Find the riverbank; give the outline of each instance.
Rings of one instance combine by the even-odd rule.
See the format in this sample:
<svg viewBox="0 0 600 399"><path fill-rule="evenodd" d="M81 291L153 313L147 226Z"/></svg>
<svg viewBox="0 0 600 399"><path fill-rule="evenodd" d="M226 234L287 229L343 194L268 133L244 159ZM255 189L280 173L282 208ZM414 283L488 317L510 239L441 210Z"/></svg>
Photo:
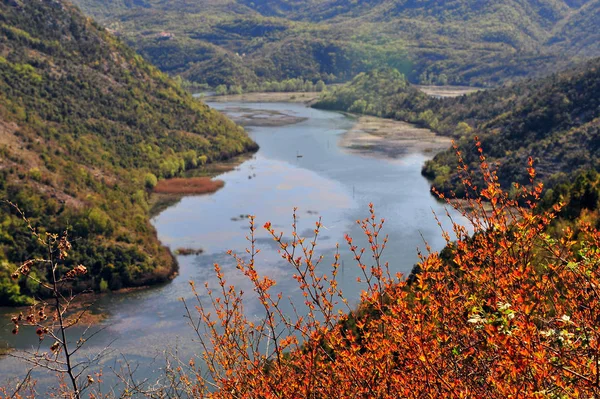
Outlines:
<svg viewBox="0 0 600 399"><path fill-rule="evenodd" d="M235 170L240 165L253 157L255 153L247 153L228 160L209 164L195 170L189 171L187 177L180 180L203 178L209 180L221 174ZM150 213L151 217L158 215L164 210L178 203L184 197L188 195L199 195L203 193L169 192L159 192L155 189L151 194L149 199ZM165 180L167 183L169 180Z"/></svg>
<svg viewBox="0 0 600 399"><path fill-rule="evenodd" d="M236 95L208 96L198 96L198 98L207 103L233 103L237 102L250 103L276 103L280 102L295 103L303 103L310 106L317 101L322 92L254 92ZM414 87L431 96L438 97L457 97L463 95L469 94L485 89L465 86L438 86L414 85Z"/></svg>
<svg viewBox="0 0 600 399"><path fill-rule="evenodd" d="M416 88L428 95L435 97L439 97L443 98L450 97L456 97L473 93L484 89L465 86L431 86L415 85Z"/></svg>
<svg viewBox="0 0 600 399"><path fill-rule="evenodd" d="M435 153L447 149L451 144L451 140L446 137L440 136L428 129L419 127L405 122L369 116L359 116L354 127L342 135L339 142L340 146L350 152L366 156L382 157L391 159L395 159L401 156L417 153Z"/></svg>
<svg viewBox="0 0 600 399"><path fill-rule="evenodd" d="M434 154L450 147L451 141L448 137L441 136L426 128L421 128L409 123L392 119L347 114L357 119L355 125L340 137L339 145L347 151L365 156L395 159L403 156L417 153ZM281 127L302 122L308 118L277 110L259 109L248 107L230 107L224 112L239 125L257 127ZM250 93L233 96L206 97L207 101L225 102L224 99L234 99L238 102L262 102L266 99L276 102L301 103L293 95L318 95L318 93ZM471 88L466 88L446 86L444 87L422 87L434 93L436 90L447 91L447 97L452 93L465 93L475 90Z"/></svg>
<svg viewBox="0 0 600 399"><path fill-rule="evenodd" d="M204 102L217 102L221 103L230 102L254 102L269 103L280 102L301 103L310 104L318 99L320 92L257 92L255 93L248 93L237 95L214 96L200 97Z"/></svg>

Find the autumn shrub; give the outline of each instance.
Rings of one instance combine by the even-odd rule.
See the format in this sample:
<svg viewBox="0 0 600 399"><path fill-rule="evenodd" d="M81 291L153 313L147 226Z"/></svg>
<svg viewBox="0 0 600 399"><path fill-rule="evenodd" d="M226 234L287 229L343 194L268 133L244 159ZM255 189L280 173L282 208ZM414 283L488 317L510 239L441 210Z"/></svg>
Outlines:
<svg viewBox="0 0 600 399"><path fill-rule="evenodd" d="M226 282L218 264L214 268L221 285L214 291L206 287L212 302L206 307L199 293L194 307L187 303L188 317L198 334L204 367L191 362L193 373L181 377L189 394L195 397L232 398L591 398L600 395L599 351L600 339L600 233L589 226L581 226L582 235L578 245L568 229L557 239L546 233L557 209L542 212L536 208L543 188L536 181L531 159L529 167L530 187L517 186L510 197L500 186L480 149L480 171L484 185L477 188L470 179L471 171L460 161L465 192L479 194L464 201L447 201L469 219L470 228L454 223L453 231L442 232L448 244L444 257L430 250L420 255L418 271L409 282L400 274L393 275L382 257L388 239L382 234L383 220L379 220L372 205L369 217L359 223L371 247L358 248L350 236L345 239L363 275L364 288L359 309L351 309L337 283L339 252L327 271L315 249L321 226L317 221L312 239L298 237L295 217L290 241L268 223L264 227L278 244L282 259L290 265L306 302L293 304L294 314L283 312L284 295L275 290L275 281L257 272L258 253L254 233L256 228L251 218L249 260L234 254L238 268L253 284L255 293L264 310L264 319L258 322L245 316L242 292Z"/></svg>
<svg viewBox="0 0 600 399"><path fill-rule="evenodd" d="M279 248L282 260L287 263L305 301L291 303L291 313L273 279L258 273L259 256L254 219L250 218L249 247L246 254L233 254L238 270L253 284L254 294L262 308L263 318L248 317L243 292L226 281L219 265L213 266L219 283L216 287L205 286L206 295L191 282L196 298L194 302L184 301L187 318L198 337L198 355L188 362L178 361L165 367L167 377L151 397L236 398L596 398L600 393L600 232L581 222L577 241L569 227L555 237L547 231L561 204L549 210L537 209L544 188L536 182L532 159L527 170L531 185L514 187L510 195L501 188L478 143L482 186L474 185L471 172L459 156L460 173L469 196L466 200L446 199L469 220L469 227L454 223L451 231L442 231L448 246L438 253L427 247L410 279L392 272L383 259L388 241L382 230L386 221L378 218L372 204L367 218L358 222L370 246L359 248L352 237L346 236L346 243L362 273L364 288L358 308L351 307L337 283L341 257L337 250L328 268L316 249L322 226L319 219L310 238L299 237L294 213L290 240L268 222L264 226ZM139 397L149 391L138 390Z"/></svg>
<svg viewBox="0 0 600 399"><path fill-rule="evenodd" d="M90 333L87 328L76 340L69 331L78 325L89 310L89 306L76 306L78 295L73 293L73 289L89 271L82 264L72 267L66 266L66 261L73 249L67 233L57 234L39 230L34 227L17 205L7 202L22 218L35 240L46 249L46 257L32 258L26 260L10 274L13 280L25 280L29 285L36 284L39 290L44 290L49 301L42 301L35 297L28 298L32 305L27 309L19 308L11 319L12 334L31 333L38 341L37 346L33 345L31 349L13 352L9 350L8 355L21 360L30 367L14 387L0 387L0 399L45 396L36 389L36 382L32 377L32 373L39 369L48 371L57 375L56 387L45 392L46 397L50 396L77 399L84 397L84 392L88 391L92 396L94 379L91 374L84 376L90 365L98 363L102 356L102 352L85 358L78 353L88 340L96 335L98 331ZM37 264L41 266L48 276L48 280L41 280L33 266ZM43 346L44 341L52 344Z"/></svg>

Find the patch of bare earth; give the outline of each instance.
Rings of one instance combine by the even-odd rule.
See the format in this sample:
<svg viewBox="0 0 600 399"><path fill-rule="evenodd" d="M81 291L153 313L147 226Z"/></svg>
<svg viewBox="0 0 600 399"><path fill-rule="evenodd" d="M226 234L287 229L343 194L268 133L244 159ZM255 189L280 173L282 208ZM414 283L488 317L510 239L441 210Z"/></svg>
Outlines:
<svg viewBox="0 0 600 399"><path fill-rule="evenodd" d="M37 153L27 149L27 147L17 133L19 131L19 127L16 123L0 120L0 148L5 148L12 159L0 157L0 168L15 167L25 173L34 168L37 168L45 174L50 174L43 166ZM72 207L79 208L84 205L82 201L69 195L53 186L39 182L31 181L30 184L36 188L36 190ZM18 162L14 162L15 158Z"/></svg>
<svg viewBox="0 0 600 399"><path fill-rule="evenodd" d="M0 120L0 147L5 147L11 155L13 157L23 161L23 164L28 165L28 168L39 167L39 157L35 152L28 150L22 140L17 134L20 128L16 123ZM5 165L9 161L5 159L0 159L0 165Z"/></svg>

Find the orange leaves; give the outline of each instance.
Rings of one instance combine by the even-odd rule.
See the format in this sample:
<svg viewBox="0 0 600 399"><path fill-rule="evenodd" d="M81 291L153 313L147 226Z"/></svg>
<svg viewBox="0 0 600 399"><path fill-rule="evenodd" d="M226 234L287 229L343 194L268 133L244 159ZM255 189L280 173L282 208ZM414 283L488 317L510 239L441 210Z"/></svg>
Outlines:
<svg viewBox="0 0 600 399"><path fill-rule="evenodd" d="M219 293L208 292L215 317L200 305L197 316L187 313L195 328L204 328L204 358L216 387L214 391L203 390L203 396L219 398L344 398L348 397L413 398L599 397L600 393L600 326L600 233L587 226L576 241L573 232L568 230L557 240L545 233L554 215L535 210L543 187L533 184L531 188L515 187L516 199L504 192L481 150L483 182L476 198L450 204L462 211L472 225L473 236L465 226L453 225L455 243L448 232L442 233L449 246L441 253L424 253L416 273L408 282L392 276L382 257L388 240L382 231L384 220L378 218L371 203L366 219L357 221L369 245L361 249L349 235L344 237L365 285L360 306L351 310L337 284L340 254L335 254L329 270L324 271L315 249L322 224L317 220L312 238L299 238L294 214L291 237L288 241L267 222L264 227L278 245L280 257L288 264L305 303L292 303L293 314L282 311L282 293L274 294L275 281L258 273L254 264L258 261L253 228L249 236L249 261L234 255L239 270L250 280L262 306L262 318L250 320L243 309L242 293L226 285L217 265L214 270L222 283ZM530 160L528 172L533 182L535 172Z"/></svg>
<svg viewBox="0 0 600 399"><path fill-rule="evenodd" d="M532 156L528 157L528 166L527 170L530 178L532 181L535 179L536 174L535 170L533 166L534 162L533 158L531 157Z"/></svg>

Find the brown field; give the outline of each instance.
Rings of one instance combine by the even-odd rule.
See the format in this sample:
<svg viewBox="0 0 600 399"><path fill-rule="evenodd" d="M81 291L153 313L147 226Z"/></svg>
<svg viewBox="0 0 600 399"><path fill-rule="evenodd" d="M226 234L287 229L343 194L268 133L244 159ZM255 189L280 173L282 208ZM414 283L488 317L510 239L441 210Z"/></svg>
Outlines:
<svg viewBox="0 0 600 399"><path fill-rule="evenodd" d="M190 178L176 178L164 180L160 180L154 189L154 193L167 194L206 194L215 192L224 186L224 182L220 180L213 180L208 177L194 177Z"/></svg>

